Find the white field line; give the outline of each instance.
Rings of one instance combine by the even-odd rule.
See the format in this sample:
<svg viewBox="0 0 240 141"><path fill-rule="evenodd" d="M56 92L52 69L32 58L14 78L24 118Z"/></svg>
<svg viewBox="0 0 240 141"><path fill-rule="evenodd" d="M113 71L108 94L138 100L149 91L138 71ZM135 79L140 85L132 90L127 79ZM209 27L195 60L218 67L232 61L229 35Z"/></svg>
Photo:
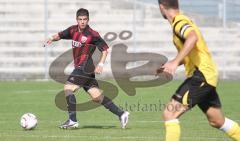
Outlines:
<svg viewBox="0 0 240 141"><path fill-rule="evenodd" d="M126 139L148 139L159 140L160 138L161 137L145 136L135 136L121 137L105 136L92 136L76 135L72 136L64 135L4 135L0 134L0 137L10 137L27 138L80 138L97 139L109 139L113 140ZM209 141L210 140L223 141L227 141L227 139L214 137L181 137L181 139L188 140L192 140L194 139L195 141L198 140L205 140Z"/></svg>
<svg viewBox="0 0 240 141"><path fill-rule="evenodd" d="M35 92L59 92L63 90L63 88L61 89L42 89L28 90L23 90L17 91L18 90L15 91L11 91L18 94L27 94Z"/></svg>
<svg viewBox="0 0 240 141"><path fill-rule="evenodd" d="M135 121L133 122L146 123L161 123L165 122L161 120L157 121L156 119L156 121L152 120L154 121L148 120L150 121L146 120L145 121L143 120L138 120L140 121ZM208 121L206 120L204 121L195 121L195 123L208 123ZM240 123L240 120L233 120L235 121ZM182 120L182 121L186 121L184 120ZM180 121L181 123L181 119Z"/></svg>

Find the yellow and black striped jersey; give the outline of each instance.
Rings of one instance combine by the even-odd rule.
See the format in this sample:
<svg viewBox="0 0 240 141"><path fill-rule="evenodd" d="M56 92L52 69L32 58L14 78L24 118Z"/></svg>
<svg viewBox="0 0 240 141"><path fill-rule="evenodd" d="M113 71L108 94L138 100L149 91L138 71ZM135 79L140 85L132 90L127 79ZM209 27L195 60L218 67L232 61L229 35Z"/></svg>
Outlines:
<svg viewBox="0 0 240 141"><path fill-rule="evenodd" d="M181 14L180 14L176 16L175 17L171 25L172 25L173 33L173 40L174 44L179 52L183 47L186 39L190 31L194 30L198 36L198 40L195 47L194 47L188 55L184 58L183 63L185 67L185 72L187 77L191 77L193 73L196 69L199 69L203 74L206 79L207 83L211 85L216 87L217 86L218 78L218 71L209 51L207 46L198 27L187 17Z"/></svg>

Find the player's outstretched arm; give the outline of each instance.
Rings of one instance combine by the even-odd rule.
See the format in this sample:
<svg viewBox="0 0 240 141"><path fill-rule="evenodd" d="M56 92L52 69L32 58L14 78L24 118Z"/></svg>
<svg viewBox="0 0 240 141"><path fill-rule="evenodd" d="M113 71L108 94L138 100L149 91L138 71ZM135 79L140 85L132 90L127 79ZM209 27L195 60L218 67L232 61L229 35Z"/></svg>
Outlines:
<svg viewBox="0 0 240 141"><path fill-rule="evenodd" d="M103 53L102 54L99 62L97 66L96 65L95 73L99 74L102 73L104 64L108 54L108 51L106 50L101 52Z"/></svg>
<svg viewBox="0 0 240 141"><path fill-rule="evenodd" d="M55 34L46 39L46 41L44 43L43 47L45 47L51 44L52 42L60 40L60 38L59 34Z"/></svg>

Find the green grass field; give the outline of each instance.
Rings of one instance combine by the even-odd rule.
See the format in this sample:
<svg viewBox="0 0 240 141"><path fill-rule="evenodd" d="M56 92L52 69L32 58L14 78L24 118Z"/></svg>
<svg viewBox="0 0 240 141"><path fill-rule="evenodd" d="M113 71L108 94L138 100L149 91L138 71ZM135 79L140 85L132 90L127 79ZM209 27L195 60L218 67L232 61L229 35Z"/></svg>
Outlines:
<svg viewBox="0 0 240 141"><path fill-rule="evenodd" d="M85 112L78 112L78 119L80 122L80 128L75 130L64 130L58 129L58 125L62 122L66 120L67 116L66 112L62 111L55 106L54 98L57 93L62 90L62 84L59 84L52 81L42 82L27 81L25 82L0 82L0 137L0 141L85 141L164 141L164 128L161 116L161 108L153 109L149 108L151 104L159 105L167 102L180 83L180 81L175 81L159 87L137 89L137 95L132 97L128 96L120 90L118 97L113 101L118 105L124 108L128 103L128 110L131 112L130 119L127 129L124 130L120 128L120 124L118 118L107 111L102 107ZM225 141L229 139L221 132L208 126L208 124L204 116L199 109L196 107L181 118L182 136L181 141ZM240 82L220 81L218 89L226 116L238 121L239 123L240 115L239 109L240 105L239 99L240 99L239 91ZM39 122L36 130L26 131L20 127L19 123L21 115L27 112L33 112L37 117ZM89 97L83 90L77 93L77 99L80 103L86 101Z"/></svg>

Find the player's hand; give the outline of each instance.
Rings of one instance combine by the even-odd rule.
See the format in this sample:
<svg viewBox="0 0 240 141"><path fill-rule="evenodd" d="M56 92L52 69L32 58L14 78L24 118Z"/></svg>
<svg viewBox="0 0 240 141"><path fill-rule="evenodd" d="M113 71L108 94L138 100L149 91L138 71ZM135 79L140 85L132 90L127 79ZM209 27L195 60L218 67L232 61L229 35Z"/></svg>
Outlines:
<svg viewBox="0 0 240 141"><path fill-rule="evenodd" d="M103 64L99 63L96 67L95 69L95 73L100 74L102 73L103 69Z"/></svg>
<svg viewBox="0 0 240 141"><path fill-rule="evenodd" d="M162 66L156 70L155 76L157 76L161 73L163 73L164 68L162 68Z"/></svg>
<svg viewBox="0 0 240 141"><path fill-rule="evenodd" d="M168 73L174 75L179 64L176 60L171 60L173 61L170 61L166 63L161 67L163 70L163 71Z"/></svg>
<svg viewBox="0 0 240 141"><path fill-rule="evenodd" d="M53 42L53 39L51 38L49 38L44 42L43 47L45 47L49 45Z"/></svg>

